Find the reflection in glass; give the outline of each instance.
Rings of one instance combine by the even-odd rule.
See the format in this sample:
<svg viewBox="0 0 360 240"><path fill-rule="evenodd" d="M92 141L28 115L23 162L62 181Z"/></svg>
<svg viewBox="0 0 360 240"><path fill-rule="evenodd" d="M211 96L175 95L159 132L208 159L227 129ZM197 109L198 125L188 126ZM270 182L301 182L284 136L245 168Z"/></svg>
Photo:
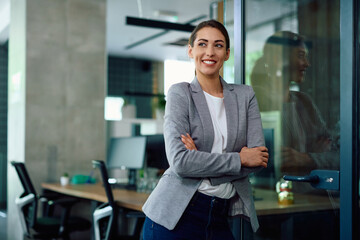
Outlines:
<svg viewBox="0 0 360 240"><path fill-rule="evenodd" d="M261 112L277 112L281 126L281 140L280 155L276 164L279 168L280 176L285 174L296 175L307 175L312 170L321 168L332 169L337 169L339 164L338 159L338 136L333 136L327 128L327 126L320 112L312 99L308 94L298 89L301 84L305 81L306 72L310 66L308 58L308 49L304 37L289 31L280 31L275 33L266 40L263 50L263 54L256 62L251 74L251 83L255 91L258 101L259 107ZM294 183L294 190L311 190L311 185L300 183Z"/></svg>
<svg viewBox="0 0 360 240"><path fill-rule="evenodd" d="M264 132L274 131L270 141L273 154L271 167L256 174L251 181L254 187L255 201L260 223L260 230L253 235L245 230L246 239L339 239L338 193L315 189L309 183L293 183L294 203L287 205L278 205L274 182L278 182L284 174L299 175L308 175L312 169L339 170L339 135L340 95L339 89L340 77L339 0L331 1L270 0L266 1L244 0L244 27L242 39L245 43L245 65L243 74L245 84L253 86L260 109ZM228 7L225 11L234 12ZM264 203L268 208L264 211ZM234 29L235 32L242 29Z"/></svg>

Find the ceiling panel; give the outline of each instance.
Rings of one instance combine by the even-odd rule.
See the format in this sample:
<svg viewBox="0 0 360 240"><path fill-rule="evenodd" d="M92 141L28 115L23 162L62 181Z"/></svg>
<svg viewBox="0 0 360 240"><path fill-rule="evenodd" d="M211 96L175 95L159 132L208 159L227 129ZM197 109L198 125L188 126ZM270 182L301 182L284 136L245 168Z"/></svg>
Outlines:
<svg viewBox="0 0 360 240"><path fill-rule="evenodd" d="M166 21L168 17L156 15L160 12L174 12L178 18L177 23L185 23L193 19L203 15L208 16L204 20L209 19L210 11L210 4L215 1L207 0L183 0L179 1L169 0L108 0L107 15L107 39L108 53L112 55L150 59L154 60L175 59L181 60L188 59L186 52L186 46L181 47L177 46L165 45L164 44L185 38L188 39L191 33L175 31L170 31L166 33L162 30L136 26L130 26L125 24L126 16L136 17L157 20ZM132 44L151 37L155 38L127 50L126 47ZM202 21L201 20L193 23L195 25ZM154 35L161 35L158 38Z"/></svg>

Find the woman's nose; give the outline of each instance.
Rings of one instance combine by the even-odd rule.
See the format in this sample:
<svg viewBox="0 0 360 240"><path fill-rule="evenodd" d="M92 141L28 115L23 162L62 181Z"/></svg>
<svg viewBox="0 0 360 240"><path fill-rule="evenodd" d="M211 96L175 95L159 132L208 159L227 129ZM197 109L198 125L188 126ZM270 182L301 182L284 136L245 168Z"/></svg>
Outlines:
<svg viewBox="0 0 360 240"><path fill-rule="evenodd" d="M206 51L206 54L209 56L213 56L214 54L214 49L212 47L208 47Z"/></svg>

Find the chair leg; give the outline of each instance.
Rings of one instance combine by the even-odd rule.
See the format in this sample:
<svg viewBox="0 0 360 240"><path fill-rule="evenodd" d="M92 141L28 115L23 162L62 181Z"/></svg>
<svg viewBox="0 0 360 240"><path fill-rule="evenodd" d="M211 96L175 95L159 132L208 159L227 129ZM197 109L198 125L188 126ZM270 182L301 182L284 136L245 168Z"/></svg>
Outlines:
<svg viewBox="0 0 360 240"><path fill-rule="evenodd" d="M46 204L48 203L44 203L42 204L43 210L43 216L46 217L50 217L54 215L54 206L52 205Z"/></svg>
<svg viewBox="0 0 360 240"><path fill-rule="evenodd" d="M135 235L136 239L140 239L140 237L142 229L145 219L146 218L137 218L136 223L133 234L134 237Z"/></svg>

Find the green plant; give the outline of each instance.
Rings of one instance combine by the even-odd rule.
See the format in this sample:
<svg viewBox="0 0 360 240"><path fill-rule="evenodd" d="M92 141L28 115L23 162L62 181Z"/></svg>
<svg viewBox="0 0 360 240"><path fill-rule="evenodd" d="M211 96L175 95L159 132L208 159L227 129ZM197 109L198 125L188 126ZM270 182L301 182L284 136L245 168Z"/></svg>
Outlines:
<svg viewBox="0 0 360 240"><path fill-rule="evenodd" d="M158 97L158 101L157 106L158 109L165 110L166 100L165 101L165 97L166 96L162 95Z"/></svg>
<svg viewBox="0 0 360 240"><path fill-rule="evenodd" d="M128 98L123 96L124 97L122 97L124 101L123 106L129 105L130 103Z"/></svg>
<svg viewBox="0 0 360 240"><path fill-rule="evenodd" d="M69 177L69 174L66 172L64 172L63 175L65 177Z"/></svg>
<svg viewBox="0 0 360 240"><path fill-rule="evenodd" d="M152 98L151 105L153 116L157 116L157 110L159 110L163 112L165 109L166 102L164 94L160 94L156 95Z"/></svg>

